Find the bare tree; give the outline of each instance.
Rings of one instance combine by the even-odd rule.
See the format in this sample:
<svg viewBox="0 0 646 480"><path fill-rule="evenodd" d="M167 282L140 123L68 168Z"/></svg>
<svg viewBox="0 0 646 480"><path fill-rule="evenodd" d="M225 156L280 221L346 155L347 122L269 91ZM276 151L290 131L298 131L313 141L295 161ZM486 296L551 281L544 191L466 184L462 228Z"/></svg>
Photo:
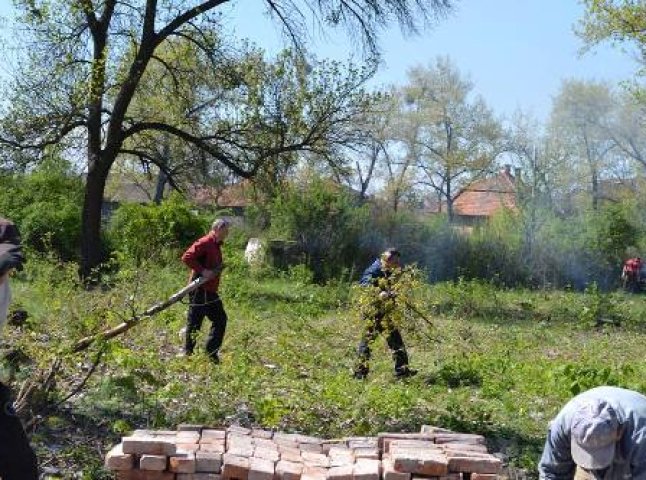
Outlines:
<svg viewBox="0 0 646 480"><path fill-rule="evenodd" d="M569 171L579 178L572 178L573 184L587 184L590 188L593 209L597 209L600 193L600 180L615 143L610 134L614 111L614 102L610 87L604 83L575 80L565 80L562 85L561 89L554 101L550 121L550 128L554 136L559 138L567 144L571 152L572 163Z"/></svg>
<svg viewBox="0 0 646 480"><path fill-rule="evenodd" d="M474 85L461 74L448 58L439 57L433 66L413 68L409 73L409 81L405 89L407 108L405 114L410 118L411 126L408 131L416 137L408 140L410 152L416 156L417 165L423 175L422 182L440 195L446 201L449 218L453 219L453 203L459 193L459 189L488 173L492 169L497 157L504 149L504 138L501 125L481 98L469 99Z"/></svg>

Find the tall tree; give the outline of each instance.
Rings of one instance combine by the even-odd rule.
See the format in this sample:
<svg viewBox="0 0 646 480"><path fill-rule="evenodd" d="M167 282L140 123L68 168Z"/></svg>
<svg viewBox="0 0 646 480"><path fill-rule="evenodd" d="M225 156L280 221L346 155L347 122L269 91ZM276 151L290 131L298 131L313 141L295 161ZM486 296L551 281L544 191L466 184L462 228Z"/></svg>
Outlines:
<svg viewBox="0 0 646 480"><path fill-rule="evenodd" d="M640 0L583 0L586 9L584 18L580 22L577 33L586 43L589 48L605 41L609 41L616 45L628 45L632 48L623 48L635 54L642 67L638 74L642 78L646 73L646 3ZM638 86L636 91L644 102L646 100L644 86Z"/></svg>
<svg viewBox="0 0 646 480"><path fill-rule="evenodd" d="M550 119L550 127L553 135L558 136L567 143L572 154L571 158L573 162L569 171L582 178L586 178L585 182L577 182L574 177L572 181L583 186L587 184L591 193L592 207L597 208L600 195L600 183L610 157L611 150L616 146L609 133L615 112L612 91L607 84L593 81L567 80L562 83L560 93L555 97Z"/></svg>
<svg viewBox="0 0 646 480"><path fill-rule="evenodd" d="M230 102L220 106L218 97L207 103L209 109L185 113L202 121L201 130L191 131L181 124L167 123L166 119L135 117L131 107L145 73L152 63L160 63L173 75L179 73L158 55L162 45L174 38L184 38L194 45L216 70L221 66L216 32L221 31L217 12L229 0L135 0L128 2L117 0L15 0L25 38L19 39L26 51L23 66L14 76L13 97L1 127L3 143L18 148L38 148L64 142L67 148L83 149L87 164L86 185L82 221L81 273L86 275L101 262L100 231L103 192L110 169L131 139L151 131L163 132L203 152L241 177L252 178L265 165L285 154L311 149L316 145L336 141L327 134L334 134L338 116L347 118L351 90L342 91L342 81L334 84L338 91L312 108L309 101L314 91L305 89L294 98L286 98L276 89L274 95L255 96L263 91L240 82L237 93L249 101L249 107L235 112L246 114L242 125L226 115ZM447 12L452 0L360 0L353 2L290 0L277 2L266 0L263 5L296 43L302 39L303 27L309 20L305 12L312 12L316 21L327 26L345 26L360 34L369 49L376 50L376 33L393 19L406 29L414 29L416 18L428 20ZM285 114L295 109L302 121L287 123ZM288 106L263 103L270 100L283 99ZM282 88L281 81L262 88ZM307 69L293 70L294 75L302 75ZM319 81L331 80L324 75Z"/></svg>
<svg viewBox="0 0 646 480"><path fill-rule="evenodd" d="M632 160L646 172L646 108L642 105L636 104L633 100L632 96L622 95L617 105L619 111L615 122L609 132L621 153Z"/></svg>
<svg viewBox="0 0 646 480"><path fill-rule="evenodd" d="M501 126L482 98L470 99L474 84L465 78L449 58L441 57L430 67L416 67L410 71L408 84L404 89L407 106L405 113L411 123L409 131L415 138L407 141L410 152L416 156L417 164L424 177L422 182L440 195L446 203L449 219L453 219L453 203L459 193L459 189L490 171L497 157L504 149L504 138Z"/></svg>

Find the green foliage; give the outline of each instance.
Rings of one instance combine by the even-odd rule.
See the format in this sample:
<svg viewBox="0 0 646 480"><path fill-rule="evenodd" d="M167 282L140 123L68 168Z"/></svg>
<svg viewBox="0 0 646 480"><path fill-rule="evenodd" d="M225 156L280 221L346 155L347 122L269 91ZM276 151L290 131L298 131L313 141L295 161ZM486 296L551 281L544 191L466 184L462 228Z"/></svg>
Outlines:
<svg viewBox="0 0 646 480"><path fill-rule="evenodd" d="M473 362L466 358L457 358L452 360L446 360L438 370L430 375L428 379L429 383L443 385L450 388L455 388L469 386L478 387L482 385L483 377L482 373L473 364Z"/></svg>
<svg viewBox="0 0 646 480"><path fill-rule="evenodd" d="M59 160L50 159L30 173L0 176L0 210L4 216L12 219L19 227L24 244L40 252L52 252L63 259L74 259L78 258L81 230L81 208L83 196L82 180L71 171L68 165Z"/></svg>
<svg viewBox="0 0 646 480"><path fill-rule="evenodd" d="M426 285L417 269L405 269L388 287L398 292L392 307L403 312L398 317L413 365L421 374L405 382L393 380L391 356L374 354L370 377L362 383L350 377L361 329L350 307L358 302L356 297L348 298L348 283L339 281L324 285L310 283L308 270L300 265L287 274L254 279L241 260L241 246L225 245L225 257L232 267L224 271L221 291L229 317L221 364L214 368L201 349L207 331L200 332L198 354L189 358L176 356L183 344L179 332L185 321L186 305L177 305L141 323L127 333L76 356L68 352L75 339L114 326L169 295L185 283L185 268L176 260L167 267L145 262L141 268L122 268L112 274L110 287L89 292L76 279L76 266L34 256L27 269L13 279L15 299L31 314L24 328L6 327L4 340L13 348L20 348L30 359L14 377L15 389L39 369L46 370L57 357L63 361L53 398L62 398L76 388L101 347L106 347L98 369L79 394L69 399L65 407L106 428L104 450L92 454L78 469L99 479L101 455L127 431L134 428L175 428L178 423L224 424L233 422L336 438L351 435L373 435L380 431L418 431L422 422L482 435L510 457L510 465L534 471L548 422L575 391L607 382L646 392L644 365L626 359L640 358L644 341L646 306L625 293L610 297L624 316L620 327L604 330L582 327L578 314L594 293L498 289L492 283L472 281ZM34 437L37 446L55 442L53 433L38 425ZM433 329L401 304L405 299L434 323ZM49 428L63 429L67 420L58 418ZM425 333L441 336L441 343L431 342ZM77 462L81 451L63 453ZM370 295L370 288L357 293Z"/></svg>
<svg viewBox="0 0 646 480"><path fill-rule="evenodd" d="M596 244L606 263L613 266L621 265L623 260L627 257L627 253L630 247L636 247L640 232L635 224L630 221L630 214L625 206L621 204L613 204L602 209L595 218Z"/></svg>
<svg viewBox="0 0 646 480"><path fill-rule="evenodd" d="M597 365L588 365L566 364L560 366L553 371L553 377L556 385L566 387L570 394L575 395L594 387L608 385L629 388L631 387L625 384L625 379L632 377L635 373L635 368L628 364L624 364L618 367L603 364Z"/></svg>
<svg viewBox="0 0 646 480"><path fill-rule="evenodd" d="M367 211L357 206L356 201L349 192L337 185L315 176L306 180L302 185L286 184L271 206L271 227L270 234L275 238L295 240L306 256L308 266L314 272L315 280L320 281L338 275L344 267L352 264L357 251L358 239L367 216Z"/></svg>
<svg viewBox="0 0 646 480"><path fill-rule="evenodd" d="M583 298L584 304L581 309L578 317L581 323L588 326L599 326L604 323L612 323L618 326L621 322L622 316L615 304L615 300L611 295L600 291L596 283L593 283L586 288Z"/></svg>
<svg viewBox="0 0 646 480"><path fill-rule="evenodd" d="M377 279L376 284L364 286L354 285L352 291L352 309L353 317L358 320L358 331L362 331L377 315L384 316L383 322L386 328L414 331L419 335L425 334L429 336L432 325L429 319L423 314L425 307L423 300L418 294L423 283L421 272L416 266L412 265L404 268L394 269L389 276Z"/></svg>
<svg viewBox="0 0 646 480"><path fill-rule="evenodd" d="M620 47L625 53L633 49L622 46L627 43L641 52L646 42L643 33L646 29L646 8L642 2L617 2L613 0L583 0L586 9L585 15L581 22L577 33L590 47L602 42L608 41ZM638 92L642 101L644 93L643 88L639 87ZM638 76L642 77L644 73L643 69L638 72ZM634 83L639 86L639 81Z"/></svg>
<svg viewBox="0 0 646 480"><path fill-rule="evenodd" d="M208 232L211 220L194 212L189 204L178 195L172 195L169 199L158 205L125 204L119 207L110 220L108 231L108 236L111 246L119 255L121 262L131 261L136 265L140 265L145 259L158 258L164 252L185 248L198 238Z"/></svg>

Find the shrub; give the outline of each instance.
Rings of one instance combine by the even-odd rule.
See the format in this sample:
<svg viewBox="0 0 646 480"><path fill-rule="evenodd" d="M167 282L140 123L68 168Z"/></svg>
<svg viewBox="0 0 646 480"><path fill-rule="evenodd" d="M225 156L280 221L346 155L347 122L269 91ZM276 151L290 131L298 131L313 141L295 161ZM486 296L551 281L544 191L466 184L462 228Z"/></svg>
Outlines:
<svg viewBox="0 0 646 480"><path fill-rule="evenodd" d="M282 192L274 199L270 208L271 214L271 226L270 235L275 238L295 240L306 256L306 263L313 273L316 281L321 281L339 274L345 266L352 264L357 252L358 240L367 216L367 211L359 206L351 194L334 184L313 176L302 185L286 185Z"/></svg>
<svg viewBox="0 0 646 480"><path fill-rule="evenodd" d="M11 218L19 228L25 245L39 252L52 252L64 260L76 259L80 248L81 226L81 210L83 202L83 184L81 179L73 173L69 166L63 162L49 159L31 173L0 177L0 210L3 216Z"/></svg>
<svg viewBox="0 0 646 480"><path fill-rule="evenodd" d="M190 205L178 195L172 195L169 199L158 205L125 204L119 207L110 220L108 228L108 234L111 245L120 257L129 259L137 265L146 259L155 257L164 251L173 251L185 248L196 239L205 234L208 230L212 219L193 212Z"/></svg>

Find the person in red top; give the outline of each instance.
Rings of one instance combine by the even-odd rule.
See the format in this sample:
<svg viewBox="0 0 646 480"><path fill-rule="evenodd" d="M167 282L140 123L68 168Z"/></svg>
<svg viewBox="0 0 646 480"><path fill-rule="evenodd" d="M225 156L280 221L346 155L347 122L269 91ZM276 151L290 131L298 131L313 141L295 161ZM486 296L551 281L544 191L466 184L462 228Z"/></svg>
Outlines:
<svg viewBox="0 0 646 480"><path fill-rule="evenodd" d="M628 289L634 292L638 292L640 288L640 279L641 271L643 263L640 257L634 257L636 258L631 258L625 261L623 266L622 275L623 285L625 289Z"/></svg>
<svg viewBox="0 0 646 480"><path fill-rule="evenodd" d="M218 353L224 337L227 321L227 316L221 299L218 293L222 263L222 256L221 245L228 235L230 224L228 220L220 218L215 220L209 233L196 241L188 248L182 256L182 261L192 269L191 281L200 276L211 279L189 294L190 304L187 316L187 323L185 335L185 346L184 351L186 355L192 355L196 345L196 337L201 327L204 317L208 317L211 322L211 326L206 345L206 352L214 363L219 363Z"/></svg>

